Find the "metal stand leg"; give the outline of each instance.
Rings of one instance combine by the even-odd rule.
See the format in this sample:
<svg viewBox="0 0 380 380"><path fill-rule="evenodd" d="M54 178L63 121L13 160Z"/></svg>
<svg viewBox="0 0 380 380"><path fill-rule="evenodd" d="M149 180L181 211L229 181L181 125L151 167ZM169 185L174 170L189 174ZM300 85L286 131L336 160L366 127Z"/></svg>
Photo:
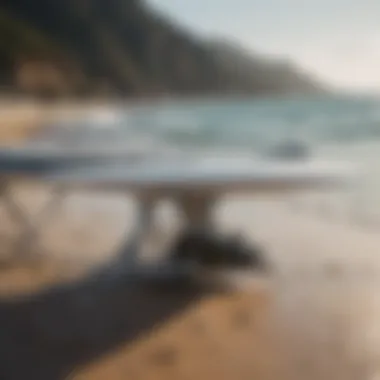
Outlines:
<svg viewBox="0 0 380 380"><path fill-rule="evenodd" d="M9 190L9 186L8 183L2 183L0 186L0 195L2 199L4 205L11 218L13 218L16 223L20 224L25 225L29 224L29 220L26 218L25 214L20 206L18 205L10 194Z"/></svg>
<svg viewBox="0 0 380 380"><path fill-rule="evenodd" d="M19 257L31 256L32 247L38 238L39 228L50 219L59 204L58 202L63 199L66 191L64 187L55 188L51 198L38 217L36 222L33 223L27 216L23 209L20 207L11 195L8 184L3 183L0 190L4 204L10 216L20 225L22 230L21 235L14 248L15 254Z"/></svg>
<svg viewBox="0 0 380 380"><path fill-rule="evenodd" d="M137 261L143 245L145 237L146 237L148 232L152 225L156 202L152 200L140 199L138 200L137 209L138 207L137 214L136 223L133 229L131 236L128 236L122 244L121 251L125 258L132 263Z"/></svg>
<svg viewBox="0 0 380 380"><path fill-rule="evenodd" d="M52 195L50 199L39 215L38 214L37 219L33 224L30 220L28 224L27 224L19 242L16 246L16 252L20 252L22 255L22 252L29 253L33 245L36 245L38 238L39 233L44 224L50 220L65 197L66 192L65 188L60 187L53 189Z"/></svg>
<svg viewBox="0 0 380 380"><path fill-rule="evenodd" d="M185 228L204 229L210 229L214 228L213 213L215 206L216 200L214 197L206 195L186 195L180 197L176 199L177 206L185 219L186 224Z"/></svg>
<svg viewBox="0 0 380 380"><path fill-rule="evenodd" d="M232 268L236 269L257 268L263 269L266 265L261 254L261 248L247 243L239 237L232 237L226 236L218 231L213 219L213 212L215 208L216 198L211 196L195 194L183 196L177 200L177 204L182 212L186 222L185 229L174 244L171 258L178 262L182 261L196 263L201 265L205 268Z"/></svg>

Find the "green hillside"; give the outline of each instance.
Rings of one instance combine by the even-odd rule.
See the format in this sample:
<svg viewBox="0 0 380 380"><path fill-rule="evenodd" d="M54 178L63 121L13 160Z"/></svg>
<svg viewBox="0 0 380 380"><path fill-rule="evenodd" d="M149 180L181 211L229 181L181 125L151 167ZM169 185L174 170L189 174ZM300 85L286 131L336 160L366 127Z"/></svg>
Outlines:
<svg viewBox="0 0 380 380"><path fill-rule="evenodd" d="M21 93L39 93L51 96L152 96L164 94L194 95L240 93L250 94L317 91L321 87L310 78L292 67L264 65L256 57L244 56L230 47L221 54L221 49L208 42L197 39L155 12L143 0L1 0L0 9L0 86Z"/></svg>

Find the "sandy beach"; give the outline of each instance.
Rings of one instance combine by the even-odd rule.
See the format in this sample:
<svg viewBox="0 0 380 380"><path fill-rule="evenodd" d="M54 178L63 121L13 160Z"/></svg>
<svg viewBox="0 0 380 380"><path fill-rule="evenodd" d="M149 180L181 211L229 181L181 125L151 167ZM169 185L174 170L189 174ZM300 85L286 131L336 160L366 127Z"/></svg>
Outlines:
<svg viewBox="0 0 380 380"><path fill-rule="evenodd" d="M377 370L380 345L380 337L377 332L380 307L377 289L380 284L380 262L378 256L380 245L380 236L375 233L361 229L341 220L327 220L314 215L292 212L285 202L264 202L257 204L249 199L233 199L221 206L219 219L227 230L242 231L264 247L273 266L274 271L261 286L254 284L232 295L214 296L198 304L133 345L127 345L120 351L80 373L76 379L100 379L104 378L121 379L130 374L131 378L154 379L168 378L179 379L197 378L246 379L373 379ZM148 358L165 346L171 346L176 353L169 363L156 363ZM197 334L192 332L197 321L202 320L204 332Z"/></svg>
<svg viewBox="0 0 380 380"><path fill-rule="evenodd" d="M36 101L29 100L0 99L0 144L5 145L19 145L38 134L58 121L61 122L66 121L79 120L88 117L96 112L98 115L102 113L107 114L111 113L116 109L121 109L134 106L132 102L122 102L119 104L108 104L103 101L75 102L71 101L48 104Z"/></svg>
<svg viewBox="0 0 380 380"><path fill-rule="evenodd" d="M380 341L377 331L380 309L376 290L380 283L380 261L378 257L380 235L373 231L361 228L342 218L328 218L305 211L295 212L286 201L257 201L247 198L237 198L223 203L218 212L222 228L232 231L241 231L264 247L273 269L264 282L254 282L227 294L206 294L192 298L174 313L140 334L133 340L120 341L97 356L83 361L68 378L77 379L190 379L194 378L247 379L257 378L264 379L373 379L377 370ZM131 225L134 205L127 198L109 198L97 195L73 194L66 199L56 217L48 221L39 242L44 259L30 266L19 264L2 269L0 291L4 297L26 294L37 294L50 286L77 280L114 257L115 248ZM134 303L126 297L124 304L117 303L107 311L107 318L98 328L104 328L120 315L130 316L126 310ZM40 189L22 189L20 197L32 213L43 200ZM152 297L167 309L187 296L178 289L175 294L160 292ZM168 232L176 225L170 210L163 209L159 217ZM12 227L9 223L3 235L10 239ZM155 304L149 293L143 293L149 305ZM146 307L139 304L141 309L140 318ZM43 360L54 362L48 355Z"/></svg>

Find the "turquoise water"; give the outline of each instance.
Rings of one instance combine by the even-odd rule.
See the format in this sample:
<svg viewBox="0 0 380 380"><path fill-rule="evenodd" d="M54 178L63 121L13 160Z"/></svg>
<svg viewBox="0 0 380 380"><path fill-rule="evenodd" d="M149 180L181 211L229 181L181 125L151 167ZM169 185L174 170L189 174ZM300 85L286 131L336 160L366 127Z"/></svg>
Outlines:
<svg viewBox="0 0 380 380"><path fill-rule="evenodd" d="M139 132L143 131L172 144L184 146L211 147L220 147L244 149L255 149L269 143L290 137L296 137L304 139L315 145L352 143L376 139L380 139L380 98L368 97L324 97L320 98L260 100L256 99L191 102L172 102L162 103L152 106L141 107L128 113L128 123L130 127Z"/></svg>
<svg viewBox="0 0 380 380"><path fill-rule="evenodd" d="M190 102L180 101L169 101L132 108L125 112L122 119L123 130L128 132L130 138L145 136L148 140L182 149L195 149L208 151L226 151L238 154L245 152L249 154L257 153L269 145L290 138L302 139L313 147L317 156L347 160L360 165L362 173L358 187L361 199L359 207L365 212L380 213L380 98L373 97L327 96L318 98L260 99L250 99L195 101Z"/></svg>

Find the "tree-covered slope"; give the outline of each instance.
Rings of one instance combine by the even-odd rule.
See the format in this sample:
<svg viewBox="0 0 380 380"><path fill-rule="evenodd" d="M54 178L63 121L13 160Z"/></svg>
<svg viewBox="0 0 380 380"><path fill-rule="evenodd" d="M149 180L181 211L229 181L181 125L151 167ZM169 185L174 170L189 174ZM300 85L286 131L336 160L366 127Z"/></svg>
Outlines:
<svg viewBox="0 0 380 380"><path fill-rule="evenodd" d="M173 24L163 16L155 13L143 0L2 0L0 6L0 85L15 91L72 96L96 95L137 96L167 94L194 95L199 94L244 93L255 94L317 90L318 86L308 77L300 74L292 67L266 65L255 61L255 57L245 56L231 48L224 50L205 41L201 41Z"/></svg>

